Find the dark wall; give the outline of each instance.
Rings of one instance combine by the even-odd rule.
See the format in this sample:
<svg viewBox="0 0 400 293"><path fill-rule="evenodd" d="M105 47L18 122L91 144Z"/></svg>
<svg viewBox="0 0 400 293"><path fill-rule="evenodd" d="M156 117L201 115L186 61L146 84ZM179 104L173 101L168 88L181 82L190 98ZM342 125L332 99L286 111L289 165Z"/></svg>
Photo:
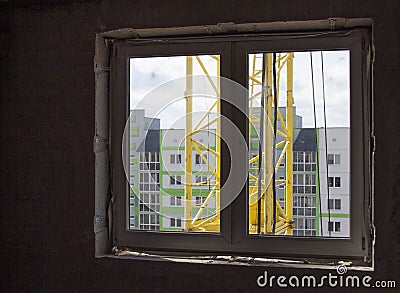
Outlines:
<svg viewBox="0 0 400 293"><path fill-rule="evenodd" d="M372 274L374 278L383 280L394 279L400 287L400 143L399 49L400 43L399 22L400 12L399 1L343 0L319 1L230 1L111 1L2 1L0 12L0 59L0 112L1 138L0 142L1 260L1 287L4 292L29 292L90 291L121 291L140 292L151 289L158 291L220 291L227 290L247 292L257 289L255 280L263 268L214 265L196 265L94 258L93 218L94 214L94 156L92 145L94 130L94 80L93 65L95 32L126 27L140 28L214 24L224 22L260 22L294 20L325 19L331 17L372 17L375 23L376 62L374 75L376 152L375 184L376 250L376 271ZM270 274L309 274L312 270L269 269Z"/></svg>

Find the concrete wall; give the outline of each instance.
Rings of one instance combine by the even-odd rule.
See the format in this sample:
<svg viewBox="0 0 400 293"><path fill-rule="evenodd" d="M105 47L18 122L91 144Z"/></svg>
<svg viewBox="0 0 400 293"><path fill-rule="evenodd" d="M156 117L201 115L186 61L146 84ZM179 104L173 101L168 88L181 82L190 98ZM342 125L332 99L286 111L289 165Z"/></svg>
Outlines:
<svg viewBox="0 0 400 293"><path fill-rule="evenodd" d="M256 278L265 268L222 265L176 264L172 263L94 258L93 216L94 212L94 156L93 152L94 118L94 80L93 65L95 32L125 27L142 28L213 24L225 22L255 22L324 19L331 17L372 17L375 23L376 58L374 80L375 102L375 125L377 138L375 180L376 201L375 205L376 225L376 271L371 275L376 279L386 280L395 279L400 287L400 159L399 138L395 133L400 133L399 64L398 1L349 1L345 0L315 1L263 1L259 0L239 1L160 1L156 0L118 1L3 1L0 5L0 111L1 127L0 136L1 236L1 292L60 292L64 291L111 292L143 292L150 289L154 291L197 291L220 292L224 290L250 292L257 289ZM323 271L268 268L268 274L323 274Z"/></svg>

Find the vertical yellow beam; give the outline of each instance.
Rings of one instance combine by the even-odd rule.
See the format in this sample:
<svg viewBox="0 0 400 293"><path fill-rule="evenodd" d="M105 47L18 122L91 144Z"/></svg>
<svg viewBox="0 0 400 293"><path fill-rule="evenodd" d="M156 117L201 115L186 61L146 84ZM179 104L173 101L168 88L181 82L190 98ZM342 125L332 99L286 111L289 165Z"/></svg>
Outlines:
<svg viewBox="0 0 400 293"><path fill-rule="evenodd" d="M193 56L186 56L186 89L185 93L186 105L186 117L185 140L185 179L184 192L185 196L184 213L184 230L187 231L191 230L192 222L192 143L192 110L193 106L192 104L193 82Z"/></svg>
<svg viewBox="0 0 400 293"><path fill-rule="evenodd" d="M294 102L293 95L293 63L294 53L288 53L287 66L287 94L286 117L286 122L287 134L286 139L287 143L286 160L286 177L285 200L285 208L286 220L289 224L286 235L293 235L293 195L293 176L292 172L293 160L293 133L294 129L293 124L294 120L293 113L293 106Z"/></svg>
<svg viewBox="0 0 400 293"><path fill-rule="evenodd" d="M220 197L221 175L220 177L221 171L221 152L220 154L221 149L220 142L221 142L220 137L221 121L219 117L216 123L216 138L215 143L216 143L215 147L216 153L220 155L219 156L215 156L216 160L216 172L217 176L216 181L216 214L218 215L220 212ZM218 56L217 63L217 87L218 91L217 102L217 116L220 115L221 111L221 101L220 97L221 93L220 82L220 56Z"/></svg>
<svg viewBox="0 0 400 293"><path fill-rule="evenodd" d="M272 232L274 221L273 214L274 216L273 207L273 187L274 181L272 184L268 184L269 179L272 176L274 163L273 162L273 131L271 125L271 121L273 121L273 112L272 103L273 97L272 93L273 79L273 67L272 53L267 53L265 58L267 75L266 82L267 80L267 93L263 96L268 100L264 103L267 116L264 120L264 137L263 135L264 153L265 155L263 159L264 181L266 185L266 191L264 186L263 189L264 197L264 217L265 219L263 229L264 234ZM264 115L266 113L261 113Z"/></svg>
<svg viewBox="0 0 400 293"><path fill-rule="evenodd" d="M253 175L254 170L249 168L253 168L252 163L256 162L256 160L251 161L249 156L249 167L248 173L250 177L253 177L254 181L249 184L249 195L248 201L249 233L256 233L257 222L258 220L258 215L257 202L251 204L250 197L255 193L257 197L257 192L258 178L255 173ZM255 85L255 79L251 78L256 76L256 65L257 53L249 54L249 56L252 56L252 70L249 74L249 81L251 80L250 88L249 101L249 128L248 132L249 150L249 154L252 154L251 147L252 139L251 141L252 130L256 121L255 121L254 117L258 115L254 115L253 110L256 98L254 95L255 91L254 89ZM260 76L266 73L262 72Z"/></svg>

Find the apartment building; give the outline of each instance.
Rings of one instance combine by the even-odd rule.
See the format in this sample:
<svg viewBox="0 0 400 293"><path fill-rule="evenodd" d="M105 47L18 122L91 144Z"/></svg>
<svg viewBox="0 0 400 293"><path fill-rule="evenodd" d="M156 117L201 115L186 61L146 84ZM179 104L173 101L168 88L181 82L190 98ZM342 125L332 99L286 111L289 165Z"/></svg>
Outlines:
<svg viewBox="0 0 400 293"><path fill-rule="evenodd" d="M349 185L350 167L349 149L350 151L349 137L350 133L349 128L331 128L323 129L305 128L299 130L294 145L293 152L293 214L295 222L294 235L301 236L344 237L349 237L350 213L350 189ZM327 139L325 141L325 131Z"/></svg>
<svg viewBox="0 0 400 293"><path fill-rule="evenodd" d="M326 140L325 137L325 129L318 129L318 138L319 144L318 151L320 154L320 184L322 219L322 224L321 228L324 236L341 237L349 237L350 233L350 154L350 128L336 127L338 128L326 128Z"/></svg>
<svg viewBox="0 0 400 293"><path fill-rule="evenodd" d="M327 128L327 152L325 141L325 129L302 128L302 118L296 115L295 141L293 148L293 204L293 216L296 224L293 232L295 236L349 237L349 128ZM146 117L144 110L133 110L130 119L130 178L131 192L129 218L129 229L172 231L183 230L185 170L185 129L160 129L160 120ZM194 148L192 152L193 215L195 215L211 190L214 178L208 167ZM214 150L216 141L214 129L206 129L193 135L194 139ZM258 138L259 124L255 123L250 138L249 158L258 154ZM211 198L200 217L206 217L215 213L215 199ZM284 160L280 165L276 174L276 179L281 180L285 179L285 165ZM277 199L282 200L284 196L284 186L279 181L276 185ZM207 151L203 151L203 156L215 167L215 156ZM249 166L249 173L257 172L258 164L253 164ZM259 108L254 108L253 114L259 115ZM282 149L277 149L278 158ZM285 117L284 109L281 116ZM281 138L277 137L278 143Z"/></svg>

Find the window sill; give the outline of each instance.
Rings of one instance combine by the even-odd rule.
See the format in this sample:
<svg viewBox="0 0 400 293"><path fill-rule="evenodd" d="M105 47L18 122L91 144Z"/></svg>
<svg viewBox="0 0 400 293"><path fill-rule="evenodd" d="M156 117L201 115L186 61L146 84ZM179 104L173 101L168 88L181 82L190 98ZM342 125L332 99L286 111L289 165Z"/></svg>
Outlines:
<svg viewBox="0 0 400 293"><path fill-rule="evenodd" d="M347 267L348 271L370 272L374 270L373 266L368 266L359 264L355 264L351 262L343 262L335 260L299 260L279 259L255 257L235 256L211 255L191 256L155 254L142 252L133 251L128 249L120 250L114 247L113 250L113 254L108 254L95 257L98 258L127 259L133 260L148 261L164 261L178 263L206 264L227 265L262 267L294 268L303 269L309 269L336 270L339 265L343 265Z"/></svg>

